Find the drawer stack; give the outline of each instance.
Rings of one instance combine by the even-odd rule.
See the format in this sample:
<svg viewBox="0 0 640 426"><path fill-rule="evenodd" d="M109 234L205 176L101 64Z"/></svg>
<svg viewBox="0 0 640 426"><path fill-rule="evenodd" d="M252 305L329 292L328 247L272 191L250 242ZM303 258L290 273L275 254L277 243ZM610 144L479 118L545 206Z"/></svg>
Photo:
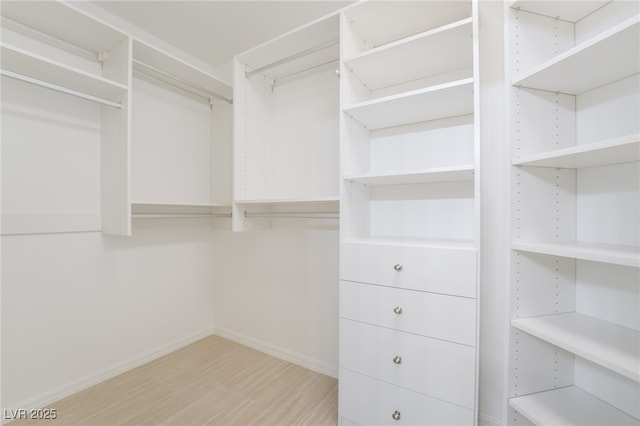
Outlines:
<svg viewBox="0 0 640 426"><path fill-rule="evenodd" d="M340 126L341 164L340 229L341 236L340 281L339 419L343 425L475 425L477 421L477 290L480 209L478 169L479 149L477 58L477 1L394 1L361 1L341 11Z"/></svg>
<svg viewBox="0 0 640 426"><path fill-rule="evenodd" d="M340 410L343 424L451 424L474 425L476 375L476 252L472 249L458 249L354 242L342 244L340 298Z"/></svg>

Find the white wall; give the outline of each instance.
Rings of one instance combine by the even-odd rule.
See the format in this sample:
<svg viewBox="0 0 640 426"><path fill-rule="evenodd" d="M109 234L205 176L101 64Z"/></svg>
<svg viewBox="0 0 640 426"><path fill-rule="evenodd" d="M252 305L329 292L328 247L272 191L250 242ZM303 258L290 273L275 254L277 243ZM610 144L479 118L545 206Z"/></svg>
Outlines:
<svg viewBox="0 0 640 426"><path fill-rule="evenodd" d="M239 233L221 232L217 234L214 255L217 267L217 284L214 290L215 327L217 333L320 372L337 377L338 353L338 255L339 239L337 229L308 229L274 228L266 230Z"/></svg>
<svg viewBox="0 0 640 426"><path fill-rule="evenodd" d="M17 235L2 237L2 405L6 408L28 408L54 401L68 394L211 333L213 322L213 285L215 281L215 269L211 261L213 257L213 232L207 228L189 228L149 229L134 227L134 237L108 237L96 232L63 234Z"/></svg>

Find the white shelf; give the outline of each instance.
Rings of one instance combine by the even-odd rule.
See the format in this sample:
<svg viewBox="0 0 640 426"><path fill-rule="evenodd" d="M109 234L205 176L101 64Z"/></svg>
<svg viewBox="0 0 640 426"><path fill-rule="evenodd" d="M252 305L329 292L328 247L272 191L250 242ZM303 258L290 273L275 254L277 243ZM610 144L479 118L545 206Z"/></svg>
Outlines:
<svg viewBox="0 0 640 426"><path fill-rule="evenodd" d="M249 72L256 69L267 68L261 74L277 80L321 65L339 59L339 14L331 14L253 48L237 56L236 59L247 66Z"/></svg>
<svg viewBox="0 0 640 426"><path fill-rule="evenodd" d="M562 314L518 319L511 320L511 325L516 328L568 351L578 356L633 380L637 382L640 381L640 332L578 313L566 313Z"/></svg>
<svg viewBox="0 0 640 426"><path fill-rule="evenodd" d="M112 100L127 90L126 86L119 83L85 71L68 66L64 64L29 52L20 48L2 43L0 47L1 67L5 70L70 90L80 92L90 96Z"/></svg>
<svg viewBox="0 0 640 426"><path fill-rule="evenodd" d="M367 45L374 48L419 33L467 18L471 16L471 1L438 1L418 2L414 1L398 2L363 2L345 10L345 14L351 24L366 41ZM403 23L400 25L391 24L399 22Z"/></svg>
<svg viewBox="0 0 640 426"><path fill-rule="evenodd" d="M640 161L640 134L635 134L618 138L582 145L527 156L513 161L513 165L565 168L572 168L576 169L590 167L601 166L636 161Z"/></svg>
<svg viewBox="0 0 640 426"><path fill-rule="evenodd" d="M449 117L464 115L473 113L474 106L473 99L473 78L465 79L430 87L359 103L346 108L345 112L366 127L372 130L428 121Z"/></svg>
<svg viewBox="0 0 640 426"><path fill-rule="evenodd" d="M467 18L460 21L431 30L420 33L405 39L376 48L355 56L345 61L345 65L372 91L392 85L463 68L471 68L473 59L472 44L472 18ZM439 58L435 62L432 58ZM418 56L415 52L421 52Z"/></svg>
<svg viewBox="0 0 640 426"><path fill-rule="evenodd" d="M222 80L171 55L134 38L133 43L133 59L162 71L176 78L174 81L184 81L196 85L221 96L228 99L232 98L232 87ZM162 74L158 78L163 79ZM134 68L136 68L135 61Z"/></svg>
<svg viewBox="0 0 640 426"><path fill-rule="evenodd" d="M309 199L236 199L234 203L244 205L292 205L324 205L328 207L333 206L338 206L339 202L339 197L325 197L327 198Z"/></svg>
<svg viewBox="0 0 640 426"><path fill-rule="evenodd" d="M473 240L434 239L414 238L368 237L367 238L359 237L357 238L344 238L341 242L351 244L370 244L395 246L404 247L425 247L440 248L462 250L476 250Z"/></svg>
<svg viewBox="0 0 640 426"><path fill-rule="evenodd" d="M623 425L636 425L640 424L638 420L630 416L575 386L568 387L510 399L510 406L537 425L545 426L566 425L586 426Z"/></svg>
<svg viewBox="0 0 640 426"><path fill-rule="evenodd" d="M208 203L201 203L195 202L191 203L173 202L165 202L159 201L155 202L141 201L132 201L132 207L138 206L143 207L195 207L199 208L204 207L204 208L225 207L230 207L230 204Z"/></svg>
<svg viewBox="0 0 640 426"><path fill-rule="evenodd" d="M551 1L529 0L515 0L510 2L510 7L535 13L554 18L557 18L571 22L576 22L593 12L604 5L610 2L610 0L569 1Z"/></svg>
<svg viewBox="0 0 640 426"><path fill-rule="evenodd" d="M640 267L640 248L636 247L610 245L606 244L554 242L512 242L512 249L521 251L565 257L613 264L625 266Z"/></svg>
<svg viewBox="0 0 640 426"><path fill-rule="evenodd" d="M640 38L640 15L637 15L585 42L524 73L515 76L512 85L576 95L632 75L640 72L640 50L637 43Z"/></svg>
<svg viewBox="0 0 640 426"><path fill-rule="evenodd" d="M2 2L2 16L55 38L94 53L109 51L127 38L125 34L104 23L89 16L75 9L67 3L56 1L44 1L40 2L24 1Z"/></svg>
<svg viewBox="0 0 640 426"><path fill-rule="evenodd" d="M388 185L403 184L426 183L440 182L463 181L469 181L474 179L474 169L473 165L464 165L466 166L446 167L422 170L408 171L402 173L371 175L373 174L359 175L349 175L344 177L345 180L352 181L369 185Z"/></svg>

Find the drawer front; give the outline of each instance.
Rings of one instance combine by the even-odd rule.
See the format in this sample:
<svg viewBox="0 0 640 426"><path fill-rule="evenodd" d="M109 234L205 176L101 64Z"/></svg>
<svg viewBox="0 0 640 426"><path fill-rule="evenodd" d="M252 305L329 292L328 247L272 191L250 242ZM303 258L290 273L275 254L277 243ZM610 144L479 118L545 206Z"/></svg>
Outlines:
<svg viewBox="0 0 640 426"><path fill-rule="evenodd" d="M340 319L340 367L440 399L473 409L475 397L475 348L463 345L402 332L345 319Z"/></svg>
<svg viewBox="0 0 640 426"><path fill-rule="evenodd" d="M391 385L341 368L339 384L339 399L340 415L343 420L342 424L379 425L409 425L413 426L422 425L442 426L447 425L474 425L474 411Z"/></svg>
<svg viewBox="0 0 640 426"><path fill-rule="evenodd" d="M404 246L363 243L343 243L341 247L340 278L344 280L383 285L476 298L476 250Z"/></svg>
<svg viewBox="0 0 640 426"><path fill-rule="evenodd" d="M344 318L449 341L475 346L476 324L476 300L462 297L414 291L382 286L342 281L340 285L340 316Z"/></svg>

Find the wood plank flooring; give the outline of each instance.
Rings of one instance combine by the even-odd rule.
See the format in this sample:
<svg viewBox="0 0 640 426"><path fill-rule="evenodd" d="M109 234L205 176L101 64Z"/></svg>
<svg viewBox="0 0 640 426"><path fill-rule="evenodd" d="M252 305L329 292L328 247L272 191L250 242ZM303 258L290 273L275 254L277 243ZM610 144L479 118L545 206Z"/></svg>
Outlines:
<svg viewBox="0 0 640 426"><path fill-rule="evenodd" d="M89 426L124 425L283 425L337 425L338 397L337 380L216 336L211 336L170 354L52 404L48 408L57 409L57 420L20 420L8 423L13 426L30 425L85 425Z"/></svg>

